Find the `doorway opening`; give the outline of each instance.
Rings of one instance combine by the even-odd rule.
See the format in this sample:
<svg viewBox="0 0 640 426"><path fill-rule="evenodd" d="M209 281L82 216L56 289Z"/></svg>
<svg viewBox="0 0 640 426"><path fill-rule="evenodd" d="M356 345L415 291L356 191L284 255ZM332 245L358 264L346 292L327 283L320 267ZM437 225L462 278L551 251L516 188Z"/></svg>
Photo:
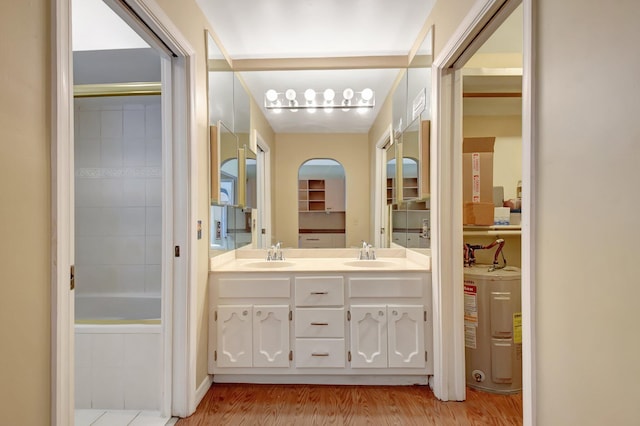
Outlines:
<svg viewBox="0 0 640 426"><path fill-rule="evenodd" d="M54 122L52 176L56 190L52 201L53 217L56 224L52 308L53 337L52 352L52 424L61 425L72 424L75 410L74 370L86 368L85 360L96 366L104 361L124 365L126 361L118 359L134 329L147 324L116 324L129 330L119 337L103 328L100 332L123 345L93 348L89 358L81 347L75 348L76 290L69 286L69 270L79 289L77 297L110 295L96 303L101 307L109 306L108 321L140 321L118 310L136 313L146 311L145 320L152 316L157 330L144 337L156 353L153 372L147 370L148 380L154 383L153 391L140 388L142 381L125 382L126 372L111 370L115 379L113 387L135 396L125 404L123 395L103 398L109 389L91 389L89 403L98 406L98 400L138 410L137 406L151 408L154 416L189 415L195 408L195 377L191 374L188 360L195 355L194 341L187 329L193 315L189 309L193 296L187 279L195 268L190 255L195 244L189 236L190 223L195 223L192 210L173 208L193 204L188 195L193 178L189 173L192 119L187 109L193 90L189 69L194 66L193 50L179 33L166 33L171 26L157 7L145 8L139 0L92 2L81 2L95 35L106 34L98 30L96 16L121 26L105 33L133 34L143 41L136 48L155 66L123 67L133 73L120 81L108 78L118 75L108 64L101 70L90 58L132 56L119 46L74 49L85 53L88 57L74 61L96 80L89 82L73 75L76 70L71 68L72 40L97 42L95 37L72 36L71 16L73 11L70 0L56 0L53 24L54 42ZM119 96L131 90L131 82L143 83L144 97ZM74 81L84 83L77 92L86 97L75 106L71 88ZM151 82L140 81L151 68L158 77ZM82 303L77 315L96 310ZM77 136L87 139L74 147L74 127ZM80 262L79 277L72 266L77 257ZM76 180L78 184L78 210L74 204ZM88 241L97 236L104 237L98 245ZM87 24L86 19L74 16L73 22ZM73 355L81 350L77 364ZM174 328L185 332L173 335ZM79 118L74 126L74 112ZM131 359L130 364L144 361ZM181 257L173 257L181 249ZM107 198L114 204L105 205ZM81 373L75 379L84 380Z"/></svg>
<svg viewBox="0 0 640 426"><path fill-rule="evenodd" d="M483 44L519 5L523 5L519 30L522 37L520 59L520 73L522 77L522 175L523 209L531 205L530 193L531 177L530 172L533 159L531 128L531 41L531 26L532 18L530 2L515 0L487 0L477 2L471 9L467 17L434 62L434 80L437 117L435 133L439 142L438 146L432 146L432 157L436 159L436 180L432 199L433 221L437 231L434 236L433 267L434 291L438 294L434 302L435 344L440 350L435 355L435 370L434 391L438 397L444 400L464 400L466 391L465 368L465 331L463 277L463 198L462 159L463 123L463 82L464 66ZM532 331L534 326L531 315L533 304L531 288L531 225L526 211L521 223L522 303L521 325L522 347L522 381L523 417L526 424L534 424L532 411L533 399Z"/></svg>
<svg viewBox="0 0 640 426"><path fill-rule="evenodd" d="M345 170L341 163L332 159L311 159L302 164L299 169L298 176L298 248L342 248L346 247L345 229L346 219Z"/></svg>

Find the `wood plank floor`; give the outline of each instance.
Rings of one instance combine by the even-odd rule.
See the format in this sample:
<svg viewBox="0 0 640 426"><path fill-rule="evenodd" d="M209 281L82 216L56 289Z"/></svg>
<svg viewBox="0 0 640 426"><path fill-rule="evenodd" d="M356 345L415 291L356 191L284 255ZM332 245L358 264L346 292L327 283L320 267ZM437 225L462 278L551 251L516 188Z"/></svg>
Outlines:
<svg viewBox="0 0 640 426"><path fill-rule="evenodd" d="M176 426L234 425L427 425L522 425L522 395L499 395L467 389L467 400L463 402L442 402L437 400L427 386L358 386L214 384L210 389L192 416L178 421Z"/></svg>

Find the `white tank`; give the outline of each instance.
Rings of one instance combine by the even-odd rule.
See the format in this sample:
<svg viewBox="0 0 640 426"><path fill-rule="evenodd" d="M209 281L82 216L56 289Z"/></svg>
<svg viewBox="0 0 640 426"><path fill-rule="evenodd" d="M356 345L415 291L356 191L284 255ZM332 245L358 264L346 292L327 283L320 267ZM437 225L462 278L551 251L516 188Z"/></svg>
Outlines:
<svg viewBox="0 0 640 426"><path fill-rule="evenodd" d="M469 387L501 394L518 393L522 388L522 349L521 304L521 272L519 268L509 267L489 272L489 265L476 265L464 269L464 301L465 323L466 381Z"/></svg>

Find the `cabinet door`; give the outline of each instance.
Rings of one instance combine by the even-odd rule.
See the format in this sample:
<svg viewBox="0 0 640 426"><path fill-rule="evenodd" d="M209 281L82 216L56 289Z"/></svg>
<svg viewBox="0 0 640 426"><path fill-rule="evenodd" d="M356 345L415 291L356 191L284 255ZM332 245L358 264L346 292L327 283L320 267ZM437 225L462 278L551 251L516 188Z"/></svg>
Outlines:
<svg viewBox="0 0 640 426"><path fill-rule="evenodd" d="M333 212L345 212L345 181L342 179L326 179L325 182L325 210Z"/></svg>
<svg viewBox="0 0 640 426"><path fill-rule="evenodd" d="M253 305L253 367L289 367L289 305Z"/></svg>
<svg viewBox="0 0 640 426"><path fill-rule="evenodd" d="M422 305L388 305L388 333L389 367L398 367L421 368L425 367L424 344L424 310Z"/></svg>
<svg viewBox="0 0 640 426"><path fill-rule="evenodd" d="M387 368L387 311L385 305L352 305L350 310L351 314L350 326L351 340L351 368Z"/></svg>
<svg viewBox="0 0 640 426"><path fill-rule="evenodd" d="M252 305L220 305L218 308L217 331L217 363L218 367L252 367Z"/></svg>

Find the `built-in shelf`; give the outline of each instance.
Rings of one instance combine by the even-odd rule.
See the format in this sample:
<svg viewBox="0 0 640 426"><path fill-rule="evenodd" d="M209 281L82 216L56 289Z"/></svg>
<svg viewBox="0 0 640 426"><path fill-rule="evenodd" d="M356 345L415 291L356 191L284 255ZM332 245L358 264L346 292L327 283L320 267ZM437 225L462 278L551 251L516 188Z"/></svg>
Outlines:
<svg viewBox="0 0 640 426"><path fill-rule="evenodd" d="M417 177L413 178L402 178L402 196L403 200L410 200L419 198L419 193L418 178ZM397 188L395 186L395 178L387 178L387 204L392 204L396 201L395 196Z"/></svg>
<svg viewBox="0 0 640 426"><path fill-rule="evenodd" d="M463 230L463 235L466 236L521 236L521 225L495 225L491 226L469 225L464 225Z"/></svg>
<svg viewBox="0 0 640 426"><path fill-rule="evenodd" d="M321 179L315 179L311 180L299 180L299 194L298 198L299 202L299 211L323 211L326 209L325 198L325 181Z"/></svg>

